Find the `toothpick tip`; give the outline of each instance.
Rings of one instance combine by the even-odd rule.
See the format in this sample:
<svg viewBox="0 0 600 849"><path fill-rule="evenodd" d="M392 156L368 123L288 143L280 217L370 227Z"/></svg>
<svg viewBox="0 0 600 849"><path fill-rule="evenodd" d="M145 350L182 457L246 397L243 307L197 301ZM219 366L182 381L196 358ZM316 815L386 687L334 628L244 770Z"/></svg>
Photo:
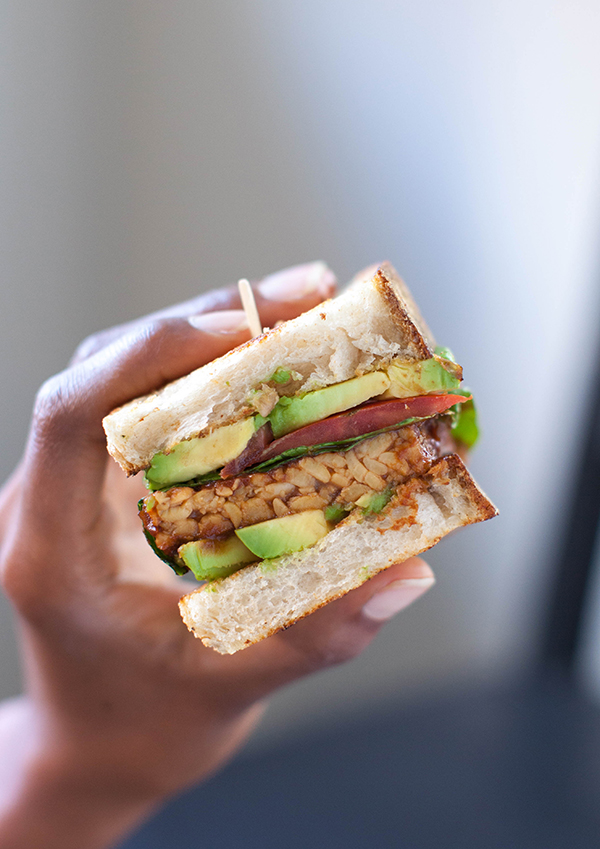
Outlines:
<svg viewBox="0 0 600 849"><path fill-rule="evenodd" d="M243 306L251 333L253 337L261 335L263 330L255 300L253 291L248 280L243 278L238 281L238 288Z"/></svg>

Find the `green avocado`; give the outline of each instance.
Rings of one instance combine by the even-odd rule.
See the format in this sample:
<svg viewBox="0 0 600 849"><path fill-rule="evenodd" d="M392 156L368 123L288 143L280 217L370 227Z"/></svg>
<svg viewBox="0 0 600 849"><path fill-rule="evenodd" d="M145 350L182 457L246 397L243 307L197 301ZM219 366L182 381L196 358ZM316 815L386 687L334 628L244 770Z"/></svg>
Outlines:
<svg viewBox="0 0 600 849"><path fill-rule="evenodd" d="M304 426L359 405L370 399L385 392L390 384L389 378L382 372L371 372L371 373L295 397L282 397L268 417L272 427L274 437L277 438Z"/></svg>
<svg viewBox="0 0 600 849"><path fill-rule="evenodd" d="M434 354L441 358L449 361L455 364L458 363L452 351L449 347L436 346L434 350Z"/></svg>
<svg viewBox="0 0 600 849"><path fill-rule="evenodd" d="M178 550L178 555L198 580L207 581L228 576L247 563L256 561L257 557L234 535L224 540L199 540L184 544Z"/></svg>
<svg viewBox="0 0 600 849"><path fill-rule="evenodd" d="M391 383L385 396L401 398L427 394L452 392L458 388L462 378L462 369L451 360L438 356L429 359L414 363L395 362L390 365L387 372Z"/></svg>
<svg viewBox="0 0 600 849"><path fill-rule="evenodd" d="M394 494L394 490L391 486L382 491L364 494L356 502L357 506L361 507L364 515L378 514L385 508Z"/></svg>
<svg viewBox="0 0 600 849"><path fill-rule="evenodd" d="M292 373L288 370L281 367L278 367L268 379L263 382L267 383L272 382L279 384L285 384L291 382L292 378Z"/></svg>
<svg viewBox="0 0 600 849"><path fill-rule="evenodd" d="M258 416L254 416L222 427L203 437L197 437L179 443L168 453L157 453L153 458L150 466L145 473L146 481L150 489L159 489L175 484L191 480L221 467L238 456L244 449L257 428L265 420Z"/></svg>
<svg viewBox="0 0 600 849"><path fill-rule="evenodd" d="M270 520L254 525L236 530L235 534L244 544L251 551L259 558L266 559L278 557L284 554L301 550L314 544L323 537L330 529L322 510L310 510L301 513L293 514Z"/></svg>

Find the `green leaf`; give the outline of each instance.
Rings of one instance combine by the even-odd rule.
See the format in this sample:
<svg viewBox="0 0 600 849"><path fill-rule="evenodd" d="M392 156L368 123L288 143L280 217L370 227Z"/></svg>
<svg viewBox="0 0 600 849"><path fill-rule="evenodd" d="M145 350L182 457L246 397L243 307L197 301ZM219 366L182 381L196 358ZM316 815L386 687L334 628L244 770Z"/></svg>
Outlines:
<svg viewBox="0 0 600 849"><path fill-rule="evenodd" d="M159 549L154 538L150 532L144 529L144 534L150 546L154 552L161 560L169 565L177 575L184 575L190 570L176 557L171 557L163 551Z"/></svg>
<svg viewBox="0 0 600 849"><path fill-rule="evenodd" d="M454 439L464 444L467 448L471 448L475 445L479 438L479 431L476 408L472 399L456 405L455 417L452 426L452 434Z"/></svg>

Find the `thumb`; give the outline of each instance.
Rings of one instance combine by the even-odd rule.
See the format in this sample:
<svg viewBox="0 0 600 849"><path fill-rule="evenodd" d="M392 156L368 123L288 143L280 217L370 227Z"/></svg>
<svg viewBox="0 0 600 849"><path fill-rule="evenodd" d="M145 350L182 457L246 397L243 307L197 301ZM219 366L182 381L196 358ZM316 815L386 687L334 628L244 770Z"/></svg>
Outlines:
<svg viewBox="0 0 600 849"><path fill-rule="evenodd" d="M311 614L291 627L227 659L228 674L232 674L235 665L239 691L247 693L250 701L264 697L281 686L311 673L356 657L369 645L386 621L412 603L434 585L435 577L430 567L422 559L414 557L388 568L363 585Z"/></svg>
<svg viewBox="0 0 600 849"><path fill-rule="evenodd" d="M76 519L75 532L93 525L98 515L100 496L108 459L102 420L111 410L132 398L145 394L225 353L248 338L249 333L243 312L210 313L211 328L201 328L184 318L162 319L142 327L47 381L38 394L25 460L26 481L25 504L32 507L38 522L48 526L60 522L68 539L72 531L67 527L70 518ZM216 319L227 319L226 332L214 326Z"/></svg>

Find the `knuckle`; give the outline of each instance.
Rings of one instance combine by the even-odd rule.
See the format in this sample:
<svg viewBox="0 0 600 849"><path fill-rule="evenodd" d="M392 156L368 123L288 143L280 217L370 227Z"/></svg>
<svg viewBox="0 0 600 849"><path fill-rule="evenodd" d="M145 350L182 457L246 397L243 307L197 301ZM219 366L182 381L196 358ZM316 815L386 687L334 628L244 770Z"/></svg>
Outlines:
<svg viewBox="0 0 600 849"><path fill-rule="evenodd" d="M59 374L48 379L39 390L36 397L34 408L34 424L37 430L44 430L57 419L68 417L72 410L73 404L71 394L65 380L64 374Z"/></svg>
<svg viewBox="0 0 600 849"><path fill-rule="evenodd" d="M107 332L105 331L100 331L85 338L77 347L70 362L77 363L88 358L94 354L106 344Z"/></svg>
<svg viewBox="0 0 600 849"><path fill-rule="evenodd" d="M355 658L362 651L363 643L359 644L355 641L343 641L335 638L326 648L322 656L324 666L335 666L343 664Z"/></svg>
<svg viewBox="0 0 600 849"><path fill-rule="evenodd" d="M31 579L30 570L25 568L21 558L14 553L4 556L0 576L0 582L3 592L20 615L26 619L35 619L39 614L41 607L41 596L39 584Z"/></svg>
<svg viewBox="0 0 600 849"><path fill-rule="evenodd" d="M189 324L186 320L179 317L165 317L153 319L144 324L140 327L138 332L141 343L151 345L154 350L160 352L163 347L171 347L178 337L185 331L189 331Z"/></svg>
<svg viewBox="0 0 600 849"><path fill-rule="evenodd" d="M127 356L143 350L152 350L153 356L159 356L165 349L169 350L177 340L177 334L181 332L182 320L177 318L156 318L151 320L140 322L123 334L110 339L105 339L107 345L100 345L93 353L100 352L105 347L108 357Z"/></svg>
<svg viewBox="0 0 600 849"><path fill-rule="evenodd" d="M132 343L150 343L154 345L172 337L174 330L186 324L185 317L174 315L163 315L159 314L124 323L92 334L85 338L77 347L71 359L71 365L77 365L93 356L114 345L120 343L126 347Z"/></svg>
<svg viewBox="0 0 600 849"><path fill-rule="evenodd" d="M82 430L87 416L86 392L84 384L78 385L72 370L67 370L47 380L38 391L35 401L32 422L32 430L35 440L55 442L69 433Z"/></svg>
<svg viewBox="0 0 600 849"><path fill-rule="evenodd" d="M43 541L33 535L30 540L24 542L24 536L21 528L17 528L11 539L5 544L0 559L0 587L14 609L22 619L32 624L41 625L50 621L59 622L67 609L68 603L76 591L76 585L70 576L61 576L61 580L57 582L54 568Z"/></svg>
<svg viewBox="0 0 600 849"><path fill-rule="evenodd" d="M366 634L363 629L359 627L358 623L347 623L336 628L319 639L302 645L302 652L310 668L315 670L340 665L356 658L363 650L370 640L371 634Z"/></svg>
<svg viewBox="0 0 600 849"><path fill-rule="evenodd" d="M82 432L89 430L92 414L100 409L98 400L103 401L107 383L112 379L117 380L123 367L133 355L152 350L152 362L160 362L186 341L183 333L188 322L180 319L162 318L146 323L128 334L113 341L117 347L103 345L102 340L109 341L104 332L92 336L83 342L78 350L98 353L107 350L106 359L89 363L79 361L45 381L37 393L33 414L33 432L36 438L53 441L67 433ZM118 404L110 402L105 414Z"/></svg>
<svg viewBox="0 0 600 849"><path fill-rule="evenodd" d="M157 365L170 363L185 350L190 340L191 326L187 320L177 317L167 317L154 319L136 328L132 334L122 340L123 351L128 351L132 354L137 354L138 358L143 358L147 366L155 370Z"/></svg>

